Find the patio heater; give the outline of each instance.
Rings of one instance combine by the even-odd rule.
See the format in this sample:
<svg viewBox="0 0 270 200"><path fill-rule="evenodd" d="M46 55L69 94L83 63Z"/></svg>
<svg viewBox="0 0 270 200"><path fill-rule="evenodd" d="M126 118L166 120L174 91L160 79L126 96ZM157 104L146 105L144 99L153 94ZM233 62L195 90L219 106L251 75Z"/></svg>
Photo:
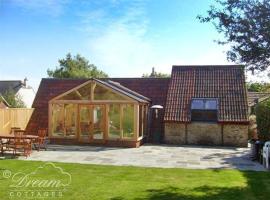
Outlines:
<svg viewBox="0 0 270 200"><path fill-rule="evenodd" d="M162 126L162 115L161 111L163 110L163 106L159 105L155 105L151 106L151 116L152 117L151 121L152 123L151 127L152 133L151 132L153 142L155 143L159 143L161 142Z"/></svg>

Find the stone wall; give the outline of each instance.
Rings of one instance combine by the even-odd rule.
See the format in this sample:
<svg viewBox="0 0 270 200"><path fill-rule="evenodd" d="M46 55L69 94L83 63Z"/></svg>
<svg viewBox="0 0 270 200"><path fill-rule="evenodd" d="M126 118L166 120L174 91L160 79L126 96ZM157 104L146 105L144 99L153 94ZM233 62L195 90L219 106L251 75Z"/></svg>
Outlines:
<svg viewBox="0 0 270 200"><path fill-rule="evenodd" d="M165 143L174 144L184 144L207 145L215 145L222 146L220 145L229 146L237 146L246 147L248 138L248 125L235 125L229 124L223 125L215 123L209 123L193 122L188 124L174 123L165 123L165 135L164 139Z"/></svg>
<svg viewBox="0 0 270 200"><path fill-rule="evenodd" d="M166 143L175 144L185 144L185 124L173 123L165 123L165 132L164 139Z"/></svg>
<svg viewBox="0 0 270 200"><path fill-rule="evenodd" d="M221 145L222 143L222 133L221 126L216 123L206 123L194 122L187 125L187 133L188 137L187 138L187 143L189 144L193 144L212 145Z"/></svg>
<svg viewBox="0 0 270 200"><path fill-rule="evenodd" d="M223 127L223 131L224 145L229 146L238 146L245 147L247 146L248 136L248 125L224 125Z"/></svg>

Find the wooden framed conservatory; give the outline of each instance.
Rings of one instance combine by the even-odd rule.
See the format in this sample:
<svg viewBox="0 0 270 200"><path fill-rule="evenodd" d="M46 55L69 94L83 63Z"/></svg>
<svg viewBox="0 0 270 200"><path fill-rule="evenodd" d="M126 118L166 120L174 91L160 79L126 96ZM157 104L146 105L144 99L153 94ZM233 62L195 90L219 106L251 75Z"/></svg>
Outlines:
<svg viewBox="0 0 270 200"><path fill-rule="evenodd" d="M103 81L96 79L92 79L66 92L55 97L49 101L48 117L48 130L50 141L54 143L71 144L81 143L92 144L102 144L110 146L118 146L137 147L143 142L143 138L147 135L148 129L148 113L150 100L147 98L115 82L109 81Z"/></svg>

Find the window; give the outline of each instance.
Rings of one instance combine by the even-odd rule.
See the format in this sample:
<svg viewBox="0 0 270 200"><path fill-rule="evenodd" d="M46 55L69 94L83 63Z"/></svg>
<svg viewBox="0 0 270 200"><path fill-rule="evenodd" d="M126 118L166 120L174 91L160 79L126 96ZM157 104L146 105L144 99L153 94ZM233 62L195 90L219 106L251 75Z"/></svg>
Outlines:
<svg viewBox="0 0 270 200"><path fill-rule="evenodd" d="M94 90L94 100L126 100L125 98L118 94L107 89L107 88L97 85L96 86Z"/></svg>
<svg viewBox="0 0 270 200"><path fill-rule="evenodd" d="M89 122L91 121L91 111L90 106L86 105L81 105L79 111L79 113L80 117L79 115L80 120L79 118L80 123L79 128L80 126L80 137L84 138L88 138L90 133L89 134L90 130L90 126Z"/></svg>
<svg viewBox="0 0 270 200"><path fill-rule="evenodd" d="M60 100L91 100L91 83L88 84L78 89L67 94L60 98Z"/></svg>
<svg viewBox="0 0 270 200"><path fill-rule="evenodd" d="M192 121L217 121L217 116L218 104L216 99L207 99L200 98L196 99L192 99L191 106L191 117Z"/></svg>
<svg viewBox="0 0 270 200"><path fill-rule="evenodd" d="M120 128L120 105L118 104L111 104L109 108L109 138L120 138L121 129Z"/></svg>
<svg viewBox="0 0 270 200"><path fill-rule="evenodd" d="M77 93L80 98L80 99L85 100L91 100L91 83L88 84L82 87L77 90Z"/></svg>
<svg viewBox="0 0 270 200"><path fill-rule="evenodd" d="M215 100L206 100L205 103L205 109L208 110L217 110L217 101Z"/></svg>
<svg viewBox="0 0 270 200"><path fill-rule="evenodd" d="M144 108L144 128L143 135L147 134L148 132L147 133L148 125L148 106L145 105Z"/></svg>
<svg viewBox="0 0 270 200"><path fill-rule="evenodd" d="M140 105L139 110L139 136L140 137L144 136L147 132L147 128L148 116L148 107L145 105Z"/></svg>
<svg viewBox="0 0 270 200"><path fill-rule="evenodd" d="M60 98L60 100L81 100L80 95L78 92L79 91L74 91L70 93L69 93L66 95Z"/></svg>
<svg viewBox="0 0 270 200"><path fill-rule="evenodd" d="M77 110L77 106L74 104L66 104L65 107L65 128L66 136L69 137L75 137L76 133L76 126L77 114L76 116Z"/></svg>
<svg viewBox="0 0 270 200"><path fill-rule="evenodd" d="M132 138L134 135L134 106L129 104L125 104L127 105L122 105L123 111L122 125L123 129L123 137L126 138Z"/></svg>
<svg viewBox="0 0 270 200"><path fill-rule="evenodd" d="M192 100L191 109L204 109L204 100L200 99L194 99Z"/></svg>
<svg viewBox="0 0 270 200"><path fill-rule="evenodd" d="M52 114L52 132L53 136L64 136L64 131L65 133L64 126L64 114L65 116L64 105L62 104L53 104L52 109L53 113Z"/></svg>
<svg viewBox="0 0 270 200"><path fill-rule="evenodd" d="M77 106L73 104L53 104L52 107L52 135L58 137L64 137L62 136L71 137L75 137L76 133L76 123L77 115L76 117L77 110Z"/></svg>
<svg viewBox="0 0 270 200"><path fill-rule="evenodd" d="M93 126L94 124L93 131L93 138L96 139L103 139L104 129L104 124L105 120L104 115L104 108L103 106L95 105L93 109Z"/></svg>
<svg viewBox="0 0 270 200"><path fill-rule="evenodd" d="M109 107L109 138L112 139L118 139L122 138L127 139L133 138L135 136L134 125L135 116L134 109L134 105L130 104L111 104Z"/></svg>
<svg viewBox="0 0 270 200"><path fill-rule="evenodd" d="M144 107L145 106L141 105L139 107L139 137L143 136L144 128Z"/></svg>
<svg viewBox="0 0 270 200"><path fill-rule="evenodd" d="M129 99L119 94L118 93L103 86L95 83L89 83L81 87L71 91L63 96L58 99L60 100L102 100L129 100ZM93 95L92 93L93 91Z"/></svg>

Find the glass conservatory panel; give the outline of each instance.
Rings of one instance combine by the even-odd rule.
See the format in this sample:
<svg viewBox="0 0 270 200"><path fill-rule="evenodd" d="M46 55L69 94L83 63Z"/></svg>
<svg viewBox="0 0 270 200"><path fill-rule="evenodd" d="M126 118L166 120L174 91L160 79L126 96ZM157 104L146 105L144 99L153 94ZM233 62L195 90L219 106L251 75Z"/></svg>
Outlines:
<svg viewBox="0 0 270 200"><path fill-rule="evenodd" d="M64 105L62 104L53 104L52 107L52 136L64 136L64 116L65 112L64 109Z"/></svg>
<svg viewBox="0 0 270 200"><path fill-rule="evenodd" d="M96 139L103 139L104 131L104 121L105 123L104 116L104 106L96 105L97 106L93 106L93 138Z"/></svg>
<svg viewBox="0 0 270 200"><path fill-rule="evenodd" d="M140 105L139 110L139 126L140 124L139 129L139 136L140 138L143 134L144 130L144 106L142 105Z"/></svg>
<svg viewBox="0 0 270 200"><path fill-rule="evenodd" d="M145 105L144 108L144 126L143 135L147 134L148 124L148 106Z"/></svg>
<svg viewBox="0 0 270 200"><path fill-rule="evenodd" d="M80 95L82 101L83 100L91 100L91 83L88 84L82 87L77 90Z"/></svg>
<svg viewBox="0 0 270 200"><path fill-rule="evenodd" d="M89 139L90 135L90 128L91 114L91 110L90 106L86 105L84 106L80 106L80 136L81 137L85 139Z"/></svg>
<svg viewBox="0 0 270 200"><path fill-rule="evenodd" d="M129 104L125 104L127 105L122 105L123 109L123 117L122 121L123 133L123 137L126 138L130 138L134 137L134 106Z"/></svg>
<svg viewBox="0 0 270 200"><path fill-rule="evenodd" d="M77 105L73 104L66 104L65 107L65 122L66 136L71 137L75 137L76 133L76 124L77 114L76 116L77 110Z"/></svg>
<svg viewBox="0 0 270 200"><path fill-rule="evenodd" d="M111 91L108 89L98 85L97 84L94 90L94 100L127 100L127 99L116 93Z"/></svg>
<svg viewBox="0 0 270 200"><path fill-rule="evenodd" d="M109 107L109 138L120 138L121 131L120 128L120 105L118 104L111 104Z"/></svg>
<svg viewBox="0 0 270 200"><path fill-rule="evenodd" d="M59 99L61 100L81 100L80 94L76 91L72 91L74 92L69 93L64 96Z"/></svg>

